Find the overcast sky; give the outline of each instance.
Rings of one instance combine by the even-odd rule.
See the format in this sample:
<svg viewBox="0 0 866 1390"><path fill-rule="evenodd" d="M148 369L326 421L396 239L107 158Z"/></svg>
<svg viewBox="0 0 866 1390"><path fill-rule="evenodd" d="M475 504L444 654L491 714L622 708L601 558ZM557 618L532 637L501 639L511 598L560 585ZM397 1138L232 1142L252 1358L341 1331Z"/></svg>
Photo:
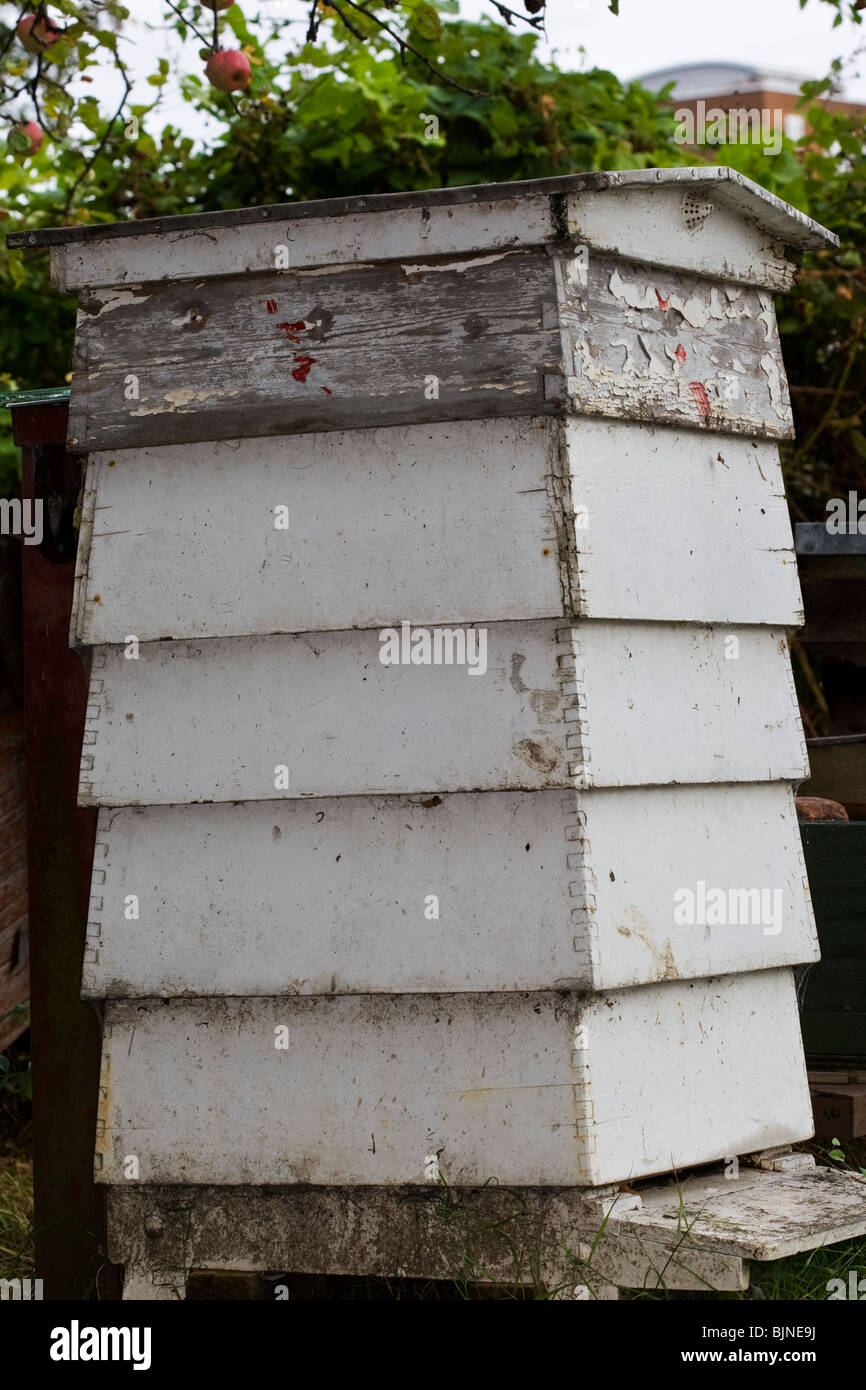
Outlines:
<svg viewBox="0 0 866 1390"><path fill-rule="evenodd" d="M834 57L851 54L859 44L866 44L866 23L832 28L833 10L819 0L810 0L802 12L796 0L621 0L619 18L610 14L607 0L548 0L549 49L556 52L561 66L578 66L581 61L613 70L623 80L660 68L708 60L744 61L814 77L823 75ZM462 11L468 18L492 9L480 0L463 0ZM860 60L861 79L849 85L860 90L852 99L866 99L866 61ZM585 47L586 57L582 61L579 46ZM521 9L521 4L512 2L510 8Z"/></svg>
<svg viewBox="0 0 866 1390"><path fill-rule="evenodd" d="M627 79L667 66L711 60L742 61L816 77L824 75L834 57L851 55L866 42L866 25L832 28L833 11L820 0L811 0L802 12L796 0L621 0L619 18L609 13L607 0L548 0L547 38L540 47L543 56L554 54L561 67L602 66ZM171 59L173 72L199 70L198 41L192 40L182 57L178 40L147 30L145 20L159 21L166 10L160 0L142 0L132 8L133 23L128 31L135 41L133 70L145 77L163 54ZM292 32L302 39L308 0L239 0L246 14L298 19ZM167 92L161 119L179 124L191 135L207 135L209 125L195 115L174 90ZM852 99L866 101L866 54L859 55L844 89ZM461 13L466 19L494 13L487 0L462 0ZM145 102L152 94L152 89L139 83L134 98ZM513 10L522 9L522 0L505 0Z"/></svg>

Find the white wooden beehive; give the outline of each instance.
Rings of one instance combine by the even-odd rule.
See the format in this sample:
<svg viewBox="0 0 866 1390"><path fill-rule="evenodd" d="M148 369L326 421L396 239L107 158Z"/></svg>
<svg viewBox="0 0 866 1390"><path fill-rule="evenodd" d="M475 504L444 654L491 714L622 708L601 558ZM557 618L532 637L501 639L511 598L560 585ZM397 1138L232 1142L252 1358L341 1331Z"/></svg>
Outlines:
<svg viewBox="0 0 866 1390"><path fill-rule="evenodd" d="M833 236L729 169L599 175L50 233L57 284L81 297L70 415L71 448L89 452L71 640L94 649L80 800L101 807L83 993L107 1001L97 1177L119 1186L132 1153L142 1184L421 1184L441 1173L454 1185L594 1186L802 1140L812 1128L791 966L818 958L791 788L808 773L785 631L803 620L776 443L793 432L771 294L790 285L799 252ZM460 632L485 665L382 664L382 633L402 626ZM725 894L778 893L779 912L750 922L677 919L677 895L700 887Z"/></svg>

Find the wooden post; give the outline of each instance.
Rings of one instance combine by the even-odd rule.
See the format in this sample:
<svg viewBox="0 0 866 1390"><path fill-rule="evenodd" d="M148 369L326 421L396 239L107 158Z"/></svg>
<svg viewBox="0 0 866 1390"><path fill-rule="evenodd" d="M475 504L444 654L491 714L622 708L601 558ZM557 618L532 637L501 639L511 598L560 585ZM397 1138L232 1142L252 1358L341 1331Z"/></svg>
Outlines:
<svg viewBox="0 0 866 1390"><path fill-rule="evenodd" d="M76 1299L117 1293L105 1260L105 1203L92 1175L99 1070L100 1028L96 1011L79 997L96 819L95 811L77 808L78 772L89 676L81 657L67 646L77 543L73 523L83 461L65 453L66 403L20 406L13 411L14 437L23 457L22 498L44 501L45 532L41 546L23 546L23 612L27 767L28 881L30 937L30 987L34 1090L34 1175L36 1270L48 1299Z"/></svg>

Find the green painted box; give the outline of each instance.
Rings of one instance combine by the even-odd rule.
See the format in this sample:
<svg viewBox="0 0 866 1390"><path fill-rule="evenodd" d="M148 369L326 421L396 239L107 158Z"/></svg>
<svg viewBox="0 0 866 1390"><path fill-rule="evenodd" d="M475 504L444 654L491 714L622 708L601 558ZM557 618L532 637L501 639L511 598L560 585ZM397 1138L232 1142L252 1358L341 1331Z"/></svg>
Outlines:
<svg viewBox="0 0 866 1390"><path fill-rule="evenodd" d="M804 823L800 826L822 957L819 963L803 968L799 985L804 1046L809 1062L866 1066L866 820L862 821Z"/></svg>

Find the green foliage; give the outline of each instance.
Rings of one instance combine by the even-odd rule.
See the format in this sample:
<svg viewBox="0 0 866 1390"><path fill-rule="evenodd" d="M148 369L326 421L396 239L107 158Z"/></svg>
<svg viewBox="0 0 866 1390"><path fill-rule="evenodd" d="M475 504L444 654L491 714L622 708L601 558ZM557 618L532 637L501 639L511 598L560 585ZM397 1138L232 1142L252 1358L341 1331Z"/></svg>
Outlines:
<svg viewBox="0 0 866 1390"><path fill-rule="evenodd" d="M288 61L285 90L275 100L256 106L254 119L235 121L203 162L207 179L201 195L204 208L223 208L281 201L518 179L605 168L627 168L686 161L670 143L674 120L642 87L622 85L608 72L565 73L541 64L534 53L536 38L492 23L445 23L437 44L415 37L419 51L431 60L441 55L443 71L461 86L442 83L410 54L403 64L377 40L362 46L350 36L328 54L324 71L314 71L322 54L308 44ZM439 122L439 135L431 133L430 116Z"/></svg>
<svg viewBox="0 0 866 1390"><path fill-rule="evenodd" d="M845 17L849 18L859 25L862 21L862 17L859 11L858 0L822 0L822 2L831 6L836 12L833 23L835 27L839 27ZM800 9L806 8L808 0L799 0Z"/></svg>

